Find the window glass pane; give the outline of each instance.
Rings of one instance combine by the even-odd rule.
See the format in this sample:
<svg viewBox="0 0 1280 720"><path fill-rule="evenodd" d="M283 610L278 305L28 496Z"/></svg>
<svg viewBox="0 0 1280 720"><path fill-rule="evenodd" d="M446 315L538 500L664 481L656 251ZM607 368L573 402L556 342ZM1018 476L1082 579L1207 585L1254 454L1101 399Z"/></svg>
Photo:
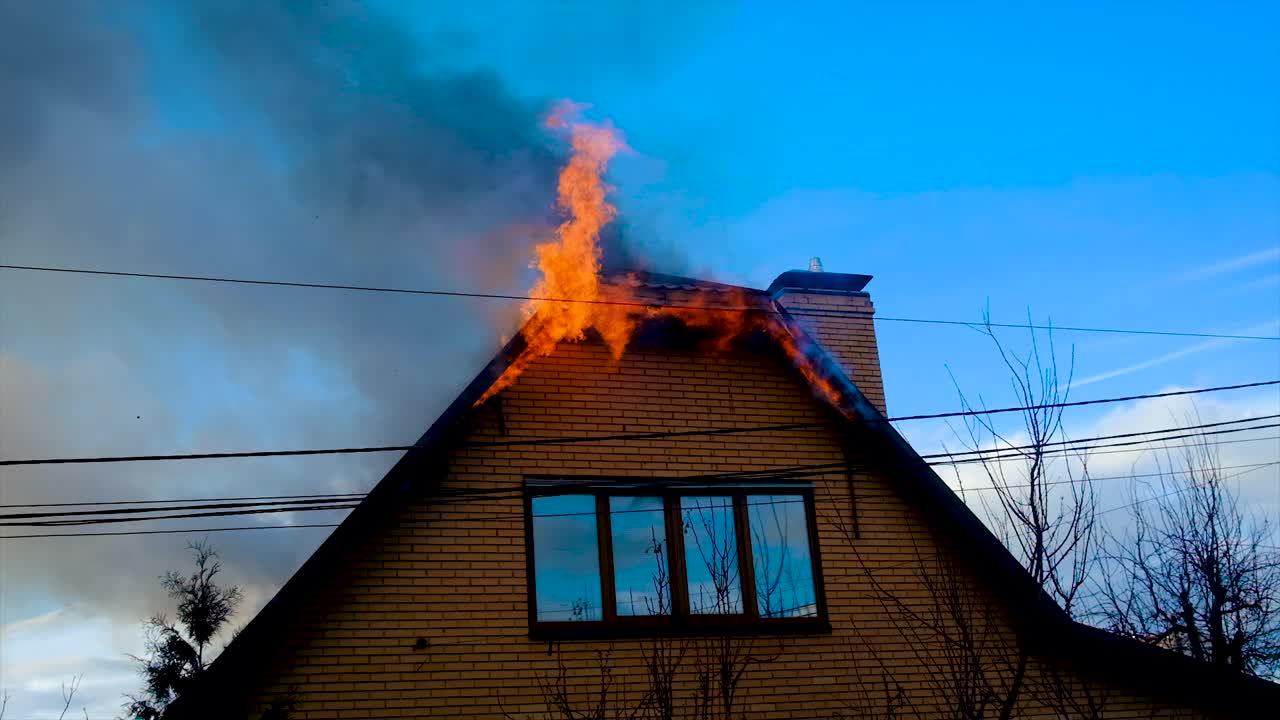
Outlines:
<svg viewBox="0 0 1280 720"><path fill-rule="evenodd" d="M537 620L542 621L585 621L601 619L601 582L597 536L596 500L594 496L564 495L532 498L534 564Z"/></svg>
<svg viewBox="0 0 1280 720"><path fill-rule="evenodd" d="M758 610L760 617L817 617L817 608L805 502L802 496L792 495L748 496L747 506Z"/></svg>
<svg viewBox="0 0 1280 720"><path fill-rule="evenodd" d="M698 495L680 498L681 507L690 611L695 614L737 614L742 612L741 591L732 498L727 496L698 497Z"/></svg>
<svg viewBox="0 0 1280 720"><path fill-rule="evenodd" d="M666 550L666 540L663 502L662 498L614 496L610 498L610 514L615 580L617 616L670 614L670 591Z"/></svg>

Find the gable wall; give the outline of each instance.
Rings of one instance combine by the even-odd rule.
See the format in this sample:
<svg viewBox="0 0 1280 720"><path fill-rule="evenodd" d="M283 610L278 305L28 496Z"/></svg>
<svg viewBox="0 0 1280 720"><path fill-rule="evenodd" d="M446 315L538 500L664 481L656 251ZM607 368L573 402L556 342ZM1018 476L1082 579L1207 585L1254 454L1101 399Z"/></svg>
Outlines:
<svg viewBox="0 0 1280 720"><path fill-rule="evenodd" d="M333 566L331 576L278 633L278 642L259 656L251 702L260 710L265 701L296 689L304 718L373 717L528 718L561 717L548 711L544 689L562 664L578 710L587 710L586 696L597 688L603 652L613 673L614 707L632 707L645 688L643 664L655 648L650 641L565 642L552 646L527 639L525 534L519 490L525 475L559 474L662 477L841 462L846 458L832 429L809 429L750 434L551 446L458 449L436 493L484 488L511 492L453 503L430 497L404 503L385 524ZM730 650L769 659L744 671L734 717L761 718L871 717L867 711L883 705L882 677L890 677L904 687L911 704L899 717L924 716L942 704L940 677L923 669L943 665L942 656L928 649L934 638L908 615L927 616L940 587L929 564L959 569L953 577L986 608L998 607L930 527L929 520L906 504L889 479L864 470L853 474L854 498L844 471L814 479L826 596L834 632L828 635L732 640ZM477 414L471 440L645 432L818 421L827 418L786 362L774 355L742 352L719 358L688 352L634 352L615 365L600 345L563 345L553 357L537 361L502 397L501 415L493 402ZM1121 687L1106 684L1112 717L1151 717L1152 704ZM1008 622L998 611L984 613L981 624L988 643L1009 640ZM675 694L686 717L698 692L692 673L680 673ZM686 669L723 644L681 640ZM859 523L857 540L850 522L855 498ZM418 638L426 638L427 650L414 650Z"/></svg>

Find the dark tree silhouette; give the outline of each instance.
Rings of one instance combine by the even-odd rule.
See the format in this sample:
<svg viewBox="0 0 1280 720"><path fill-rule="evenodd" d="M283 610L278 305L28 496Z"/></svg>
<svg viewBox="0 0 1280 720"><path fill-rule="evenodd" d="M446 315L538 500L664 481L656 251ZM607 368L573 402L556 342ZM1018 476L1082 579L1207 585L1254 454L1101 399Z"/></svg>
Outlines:
<svg viewBox="0 0 1280 720"><path fill-rule="evenodd" d="M1280 679L1280 548L1276 547L1274 527L1268 521L1246 515L1223 473L1215 445L1203 438L1163 464L1157 481L1133 485L1134 500L1129 504L1130 522L1109 539L1108 572L1103 580L1103 620L1114 631L1183 653L1212 664L1273 679Z"/></svg>
<svg viewBox="0 0 1280 720"><path fill-rule="evenodd" d="M210 661L207 657L213 641L225 627L242 599L241 588L217 585L216 576L223 570L216 551L203 542L188 545L194 556L195 570L188 576L172 570L161 577L162 586L177 603L177 622L172 622L163 614L157 614L144 623L147 639L148 657L133 657L145 682L141 694L130 696L124 707L129 717L144 720L154 720L160 718L165 708L206 670Z"/></svg>
<svg viewBox="0 0 1280 720"><path fill-rule="evenodd" d="M1013 443L988 415L980 414L965 418L964 427L955 433L967 452L1015 447L996 456L976 455L996 501L980 496L990 518L1006 546L1017 556L1027 570L1070 616L1079 615L1078 599L1090 576L1097 553L1097 497L1089 470L1087 451L1073 451L1064 429L1062 403L1069 401L1074 367L1074 350L1066 362L1060 362L1051 330L1042 337L1032 328L1025 354L1008 349L990 324L989 313L984 311L984 324L978 329L990 338L1008 376L1016 405L1025 408L1018 415L1025 438ZM963 411L982 410L987 407L980 395L973 403L957 385ZM961 485L962 497L968 493Z"/></svg>

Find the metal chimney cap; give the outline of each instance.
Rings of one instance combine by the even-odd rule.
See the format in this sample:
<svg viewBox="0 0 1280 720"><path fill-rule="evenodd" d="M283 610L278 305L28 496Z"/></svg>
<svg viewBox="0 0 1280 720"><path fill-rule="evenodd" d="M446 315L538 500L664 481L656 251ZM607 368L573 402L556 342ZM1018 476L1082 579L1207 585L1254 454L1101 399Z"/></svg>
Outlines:
<svg viewBox="0 0 1280 720"><path fill-rule="evenodd" d="M789 291L805 293L859 295L866 296L864 289L873 277L868 275L790 270L779 275L768 288L767 292L776 299L782 294Z"/></svg>
<svg viewBox="0 0 1280 720"><path fill-rule="evenodd" d="M823 272L823 266L820 257L815 256L810 259L808 271L812 272Z"/></svg>

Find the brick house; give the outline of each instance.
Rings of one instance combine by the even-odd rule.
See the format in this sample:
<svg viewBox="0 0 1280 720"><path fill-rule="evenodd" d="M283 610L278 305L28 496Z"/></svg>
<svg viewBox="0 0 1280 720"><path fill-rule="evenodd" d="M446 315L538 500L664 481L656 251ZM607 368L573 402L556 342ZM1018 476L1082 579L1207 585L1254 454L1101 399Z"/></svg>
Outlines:
<svg viewBox="0 0 1280 720"><path fill-rule="evenodd" d="M1040 591L1011 555L885 420L885 402L866 276L792 270L761 291L651 273L621 281L642 301L694 307L757 305L765 321L711 347L695 324L658 316L618 359L597 339L559 345L485 403L476 403L523 349L519 335L481 373L223 653L198 685L171 706L168 718L256 716L292 698L292 717L661 718L997 717L1001 701L1017 694L1017 717L1261 717L1280 708L1280 685L1214 670L1187 658L1074 623Z"/></svg>

